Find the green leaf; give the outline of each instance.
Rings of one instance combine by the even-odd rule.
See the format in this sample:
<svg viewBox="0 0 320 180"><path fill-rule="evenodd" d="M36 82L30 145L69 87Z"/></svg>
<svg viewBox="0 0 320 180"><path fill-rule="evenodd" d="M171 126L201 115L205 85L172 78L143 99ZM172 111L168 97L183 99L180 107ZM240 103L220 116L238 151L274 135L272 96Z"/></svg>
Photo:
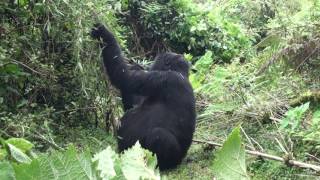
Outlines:
<svg viewBox="0 0 320 180"><path fill-rule="evenodd" d="M17 180L32 180L49 179L53 179L52 172L51 174L43 169L41 169L40 162L36 159L35 159L29 164L16 164L12 165L14 166L15 175Z"/></svg>
<svg viewBox="0 0 320 180"><path fill-rule="evenodd" d="M13 145L18 148L25 153L26 152L32 149L34 145L30 142L29 141L22 138L11 138L5 141L5 142L10 144Z"/></svg>
<svg viewBox="0 0 320 180"><path fill-rule="evenodd" d="M19 65L13 64L7 64L5 67L4 71L9 74L17 74L20 70L18 66Z"/></svg>
<svg viewBox="0 0 320 180"><path fill-rule="evenodd" d="M98 163L97 168L100 172L100 177L104 180L110 179L116 176L116 172L114 168L115 165L114 162L118 157L116 153L112 150L110 146L104 150L94 155L93 161L97 161Z"/></svg>
<svg viewBox="0 0 320 180"><path fill-rule="evenodd" d="M44 155L38 158L33 160L30 164L18 164L14 165L14 169L16 174L17 180L36 180L51 179L68 180L72 179L83 180L97 180L96 175L94 171L92 161L91 163L91 158L89 153L84 153L78 154L75 148L71 145L66 152L55 152L51 155Z"/></svg>
<svg viewBox="0 0 320 180"><path fill-rule="evenodd" d="M225 180L242 180L249 179L246 170L245 155L245 151L243 145L241 144L240 127L236 127L232 132L224 143L222 147L216 154L213 165L213 170L217 179L220 180L220 179Z"/></svg>
<svg viewBox="0 0 320 180"><path fill-rule="evenodd" d="M138 141L133 147L126 151L124 153L121 157L121 164L122 164L121 168L124 175L126 179L131 180L149 179L156 180L160 180L160 176L159 172L156 168L157 160L155 156L153 156L151 152L142 148Z"/></svg>
<svg viewBox="0 0 320 180"><path fill-rule="evenodd" d="M24 99L22 99L16 107L19 108L26 106L28 104L28 100Z"/></svg>
<svg viewBox="0 0 320 180"><path fill-rule="evenodd" d="M313 125L318 125L320 122L320 110L318 110L313 113L312 122Z"/></svg>
<svg viewBox="0 0 320 180"><path fill-rule="evenodd" d="M24 153L18 148L13 145L9 143L7 143L8 148L10 153L10 156L15 160L20 163L30 163L31 161L31 159Z"/></svg>
<svg viewBox="0 0 320 180"><path fill-rule="evenodd" d="M281 122L280 128L283 129L287 128L290 124L291 128L291 131L293 131L299 126L302 119L305 113L309 108L309 102L306 103L300 106L293 108L286 112L285 116L286 116Z"/></svg>
<svg viewBox="0 0 320 180"><path fill-rule="evenodd" d="M82 170L86 175L87 178L91 180L95 180L97 179L96 172L94 168L94 166L92 162L91 155L92 154L88 151L87 151L82 154L77 154L77 159L79 160Z"/></svg>
<svg viewBox="0 0 320 180"><path fill-rule="evenodd" d="M53 173L54 173L55 179L76 179L80 180L84 179L96 179L93 172L92 165L92 164L88 162L92 160L90 158L90 160L82 155L78 155L76 151L75 147L71 146L66 152L58 152L53 154L50 158L42 159L43 160L50 165L45 168L50 168ZM84 161L87 163L83 163L84 159L88 159Z"/></svg>
<svg viewBox="0 0 320 180"><path fill-rule="evenodd" d="M20 0L19 3L19 5L23 7L24 5L25 7L28 3L28 0Z"/></svg>
<svg viewBox="0 0 320 180"><path fill-rule="evenodd" d="M12 167L9 162L0 162L0 179L3 180L15 180L14 171Z"/></svg>
<svg viewBox="0 0 320 180"><path fill-rule="evenodd" d="M207 73L207 72L210 68L213 63L213 57L212 59L213 53L211 51L207 51L196 63L194 66L195 66L195 67L198 71L198 73Z"/></svg>

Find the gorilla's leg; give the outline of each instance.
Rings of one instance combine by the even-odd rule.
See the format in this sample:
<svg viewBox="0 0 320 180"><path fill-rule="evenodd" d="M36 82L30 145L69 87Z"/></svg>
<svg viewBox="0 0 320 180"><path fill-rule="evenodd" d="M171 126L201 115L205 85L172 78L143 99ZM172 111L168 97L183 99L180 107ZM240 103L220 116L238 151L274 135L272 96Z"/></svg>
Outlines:
<svg viewBox="0 0 320 180"><path fill-rule="evenodd" d="M182 159L181 154L181 149L179 144L175 136L167 130L163 128L154 128L151 132L151 134L148 134L141 143L143 147L149 149L154 153L157 155L158 163L160 170L164 170L173 168L177 166L181 161Z"/></svg>

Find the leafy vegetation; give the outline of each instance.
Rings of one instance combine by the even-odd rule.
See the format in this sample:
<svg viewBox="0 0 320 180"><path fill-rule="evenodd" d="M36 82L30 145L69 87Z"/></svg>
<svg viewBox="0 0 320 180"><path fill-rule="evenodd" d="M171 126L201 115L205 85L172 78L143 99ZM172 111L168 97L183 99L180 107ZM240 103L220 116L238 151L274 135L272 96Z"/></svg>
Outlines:
<svg viewBox="0 0 320 180"><path fill-rule="evenodd" d="M14 160L10 163L7 161L0 161L1 179L33 180L52 179L88 179L92 180L97 179L124 179L122 178L131 179L160 179L159 171L154 169L156 169L156 157L152 155L149 151L142 149L139 143L137 141L136 145L119 156L112 150L110 146L106 149L98 153L92 158L90 152L86 151L82 153L77 153L76 147L70 146L65 152L54 152L49 155L45 154L31 159L23 151L27 145L33 145L29 142L20 138L5 140L4 146L8 147L10 155L8 158ZM9 144L14 141L16 146ZM28 149L29 152L32 149Z"/></svg>
<svg viewBox="0 0 320 180"><path fill-rule="evenodd" d="M215 177L219 179L319 179L319 172L295 166L289 166L284 163L244 154L245 150L261 152L282 157L288 161L294 159L311 165L320 166L320 81L319 77L320 61L320 0L265 1L233 0L228 1L186 0L93 0L71 1L63 0L51 1L23 0L17 1L5 0L0 3L0 179L150 179L211 179ZM110 85L103 75L97 45L88 35L93 24L98 21L107 24L117 37L126 56L131 60L146 66L158 52L173 51L184 54L187 60L191 62L195 71L190 74L190 80L196 94L198 115L195 139L219 143L225 142L222 148L216 151L206 144L193 143L186 158L177 169L159 174L156 165L156 158L149 152L141 148L138 144L123 154L116 154L114 130L122 113L119 95ZM242 128L235 128L240 124Z"/></svg>
<svg viewBox="0 0 320 180"><path fill-rule="evenodd" d="M234 129L220 150L216 153L214 162L213 167L213 169L218 179L234 180L239 179L249 179L246 170L245 156L245 152L244 148L241 143L242 143L240 135L240 127L236 127L238 128Z"/></svg>

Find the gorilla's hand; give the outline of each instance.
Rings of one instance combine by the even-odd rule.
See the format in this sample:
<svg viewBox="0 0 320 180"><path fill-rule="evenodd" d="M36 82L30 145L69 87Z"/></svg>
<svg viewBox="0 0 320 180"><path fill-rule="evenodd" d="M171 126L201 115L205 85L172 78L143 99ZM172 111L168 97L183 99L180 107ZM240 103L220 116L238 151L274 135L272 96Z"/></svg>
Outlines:
<svg viewBox="0 0 320 180"><path fill-rule="evenodd" d="M103 24L99 23L98 23L96 24L95 24L91 31L91 36L95 39L102 39L103 43L101 43L101 46L105 46L117 45L117 42L114 36Z"/></svg>
<svg viewBox="0 0 320 180"><path fill-rule="evenodd" d="M106 38L105 36L110 33L108 31L106 28L103 24L99 23L98 23L96 24L95 24L93 28L91 30L91 34L92 38L97 39L104 38L102 39Z"/></svg>

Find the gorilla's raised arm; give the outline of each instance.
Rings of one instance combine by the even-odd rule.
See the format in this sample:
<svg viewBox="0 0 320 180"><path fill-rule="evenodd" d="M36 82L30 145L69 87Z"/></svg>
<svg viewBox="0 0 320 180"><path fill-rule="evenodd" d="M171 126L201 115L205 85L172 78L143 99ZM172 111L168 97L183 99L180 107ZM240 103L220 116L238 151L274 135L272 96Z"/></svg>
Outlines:
<svg viewBox="0 0 320 180"><path fill-rule="evenodd" d="M112 84L122 91L130 92L131 93L144 96L149 95L159 90L159 88L163 86L169 76L164 74L168 74L168 72L154 71L149 72L142 70L133 70L128 67L124 60L124 57L122 56L120 47L112 33L108 30L101 24L97 24L92 30L91 34L93 38L102 40L101 44L100 44L103 49L102 52L103 62L108 75Z"/></svg>
<svg viewBox="0 0 320 180"><path fill-rule="evenodd" d="M105 28L102 24L96 24L94 28L92 29L91 34L92 37L101 41L100 45L103 50L102 51L103 63L111 82L114 85L119 89L121 89L122 84L124 83L122 77L121 79L119 75L123 74L123 72L127 72L128 68L124 61L124 59L122 56L120 47L112 33Z"/></svg>

